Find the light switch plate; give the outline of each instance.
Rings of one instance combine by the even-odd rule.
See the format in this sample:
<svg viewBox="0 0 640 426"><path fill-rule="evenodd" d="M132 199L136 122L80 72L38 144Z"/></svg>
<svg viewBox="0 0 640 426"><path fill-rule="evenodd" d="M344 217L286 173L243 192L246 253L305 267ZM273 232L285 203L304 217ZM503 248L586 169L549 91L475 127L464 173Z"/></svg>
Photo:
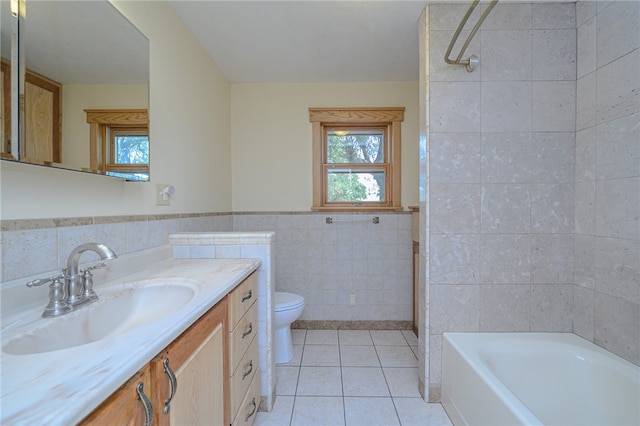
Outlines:
<svg viewBox="0 0 640 426"><path fill-rule="evenodd" d="M170 185L166 184L163 184L157 183L156 186L156 205L159 206L169 206L170 204L170 198L172 198L167 193L163 199L163 190Z"/></svg>

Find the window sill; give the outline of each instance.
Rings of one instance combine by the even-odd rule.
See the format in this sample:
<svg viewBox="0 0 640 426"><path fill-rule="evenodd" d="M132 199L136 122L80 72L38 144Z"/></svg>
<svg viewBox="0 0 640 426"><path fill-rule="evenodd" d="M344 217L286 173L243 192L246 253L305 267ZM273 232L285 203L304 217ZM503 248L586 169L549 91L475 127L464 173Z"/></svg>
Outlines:
<svg viewBox="0 0 640 426"><path fill-rule="evenodd" d="M372 212L395 211L403 211L404 207L400 206L384 207L375 207L373 206L369 207L365 206L357 207L349 207L317 206L312 206L311 209L313 211L324 211L341 212Z"/></svg>

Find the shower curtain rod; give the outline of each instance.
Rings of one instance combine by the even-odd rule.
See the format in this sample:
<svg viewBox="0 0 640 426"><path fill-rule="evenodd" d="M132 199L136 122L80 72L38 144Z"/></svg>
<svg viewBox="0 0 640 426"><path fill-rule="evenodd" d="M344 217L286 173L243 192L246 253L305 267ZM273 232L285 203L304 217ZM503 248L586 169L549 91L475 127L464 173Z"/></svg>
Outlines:
<svg viewBox="0 0 640 426"><path fill-rule="evenodd" d="M461 32L470 16L479 2L479 0L472 0L472 1L467 11L454 34L445 55L445 61L447 64L458 65L464 65L467 72L472 72L479 63L479 58L473 54L467 59L463 60L462 57L465 51L473 38L485 19L499 0L491 0L487 7L478 20L461 48L460 52L455 60L450 59L449 57L454 46Z"/></svg>

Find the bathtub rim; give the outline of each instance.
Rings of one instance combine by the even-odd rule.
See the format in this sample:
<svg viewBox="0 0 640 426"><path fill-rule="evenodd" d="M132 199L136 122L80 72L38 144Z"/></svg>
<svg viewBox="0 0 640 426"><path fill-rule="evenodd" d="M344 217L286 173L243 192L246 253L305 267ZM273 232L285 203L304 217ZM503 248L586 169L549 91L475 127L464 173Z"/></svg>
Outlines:
<svg viewBox="0 0 640 426"><path fill-rule="evenodd" d="M450 395L452 384L447 380L458 380L457 376L449 379L450 372L445 372L447 363L452 362L447 356L446 352L453 351L453 355L463 360L471 373L476 375L482 383L490 391L491 395L483 395L484 398L492 397L504 405L521 424L532 425L541 425L542 423L536 416L499 378L483 358L483 351L491 351L491 343L498 339L503 341L508 340L546 341L583 349L598 357L603 357L620 362L620 369L632 368L634 372L640 367L617 355L574 333L566 332L444 332L443 336L442 351L442 390L441 403L455 424L467 424L463 414L459 409L460 404L456 404L453 397L458 395L455 390L454 395ZM473 350L469 350L469 345L473 346ZM460 382L455 385L460 386Z"/></svg>

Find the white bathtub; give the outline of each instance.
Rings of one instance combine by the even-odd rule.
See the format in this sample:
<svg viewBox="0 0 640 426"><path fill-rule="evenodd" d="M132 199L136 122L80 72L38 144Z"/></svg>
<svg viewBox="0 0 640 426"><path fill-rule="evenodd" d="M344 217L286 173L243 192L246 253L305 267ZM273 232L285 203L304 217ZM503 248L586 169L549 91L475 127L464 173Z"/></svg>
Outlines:
<svg viewBox="0 0 640 426"><path fill-rule="evenodd" d="M576 335L568 333L443 333L441 402L454 424L490 425L640 425L640 368Z"/></svg>

